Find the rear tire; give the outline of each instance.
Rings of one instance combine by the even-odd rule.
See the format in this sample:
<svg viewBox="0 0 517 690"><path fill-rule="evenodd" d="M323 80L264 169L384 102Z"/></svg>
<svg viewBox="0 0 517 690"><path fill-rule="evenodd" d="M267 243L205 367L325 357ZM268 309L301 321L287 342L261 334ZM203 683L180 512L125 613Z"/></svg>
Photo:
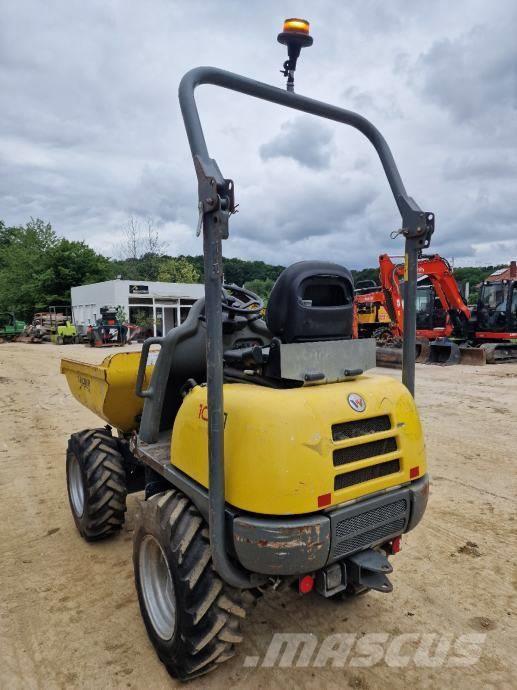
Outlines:
<svg viewBox="0 0 517 690"><path fill-rule="evenodd" d="M90 429L72 435L69 440L66 458L67 487L71 510L76 526L82 537L88 541L93 541L105 538L120 530L124 522L124 516L126 509L127 483L123 459L118 449L117 441L107 429Z"/></svg>
<svg viewBox="0 0 517 690"><path fill-rule="evenodd" d="M150 639L160 659L173 677L186 681L209 672L234 655L236 646L242 639L238 623L246 614L243 602L245 593L230 587L221 580L213 568L207 527L199 512L182 493L174 490L155 495L141 504L136 519L133 556L135 581L141 612Z"/></svg>

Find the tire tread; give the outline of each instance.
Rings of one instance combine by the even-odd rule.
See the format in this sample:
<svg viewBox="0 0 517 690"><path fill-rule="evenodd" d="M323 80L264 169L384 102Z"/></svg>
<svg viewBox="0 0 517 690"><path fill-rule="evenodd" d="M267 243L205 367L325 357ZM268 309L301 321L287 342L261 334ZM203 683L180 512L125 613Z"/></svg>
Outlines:
<svg viewBox="0 0 517 690"><path fill-rule="evenodd" d="M68 444L67 456L73 453L78 460L86 477L85 498L85 509L82 517L78 518L74 513L75 522L82 536L88 541L92 541L107 537L120 530L124 523L126 508L126 498L127 494L126 475L122 456L118 450L117 439L112 436L108 428L90 429L72 435Z"/></svg>
<svg viewBox="0 0 517 690"><path fill-rule="evenodd" d="M136 576L138 571L138 544L152 523L154 531L158 525L160 537L167 546L171 560L170 566L175 575L175 586L178 609L179 625L174 651L168 652L154 636L152 626L147 617L138 578L136 578L140 604L145 623L158 655L172 676L184 681L203 675L216 668L235 654L235 646L241 642L240 621L246 614L240 591L230 587L223 582L212 567L208 531L201 515L192 503L180 492L172 490L154 496L142 503L136 519L134 561Z"/></svg>

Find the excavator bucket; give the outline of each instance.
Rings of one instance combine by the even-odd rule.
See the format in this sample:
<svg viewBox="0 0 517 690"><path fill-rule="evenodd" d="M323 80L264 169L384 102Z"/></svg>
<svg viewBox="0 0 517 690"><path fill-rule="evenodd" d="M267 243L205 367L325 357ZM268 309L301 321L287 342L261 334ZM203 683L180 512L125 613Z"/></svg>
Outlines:
<svg viewBox="0 0 517 690"><path fill-rule="evenodd" d="M430 341L426 338L416 338L416 346L415 361L418 363L426 363L430 356Z"/></svg>
<svg viewBox="0 0 517 690"><path fill-rule="evenodd" d="M391 347L387 346L383 347L376 347L376 364L378 367L397 368L402 368L402 347Z"/></svg>
<svg viewBox="0 0 517 690"><path fill-rule="evenodd" d="M377 346L376 351L376 362L377 366L391 368L402 368L402 349L400 341L391 345L381 346ZM430 351L430 341L426 338L417 338L416 343L415 361L419 363L427 363Z"/></svg>
<svg viewBox="0 0 517 690"><path fill-rule="evenodd" d="M500 362L517 362L517 343L513 342L509 342L507 343L485 343L481 345L479 349L484 351L486 358L486 364L494 364Z"/></svg>
<svg viewBox="0 0 517 690"><path fill-rule="evenodd" d="M471 347L463 344L460 348L460 364L465 365L475 365L482 366L487 364L487 357L484 348Z"/></svg>
<svg viewBox="0 0 517 690"><path fill-rule="evenodd" d="M430 344L429 358L427 359L426 364L433 364L447 366L458 364L460 361L460 349L457 344L447 339L438 339Z"/></svg>

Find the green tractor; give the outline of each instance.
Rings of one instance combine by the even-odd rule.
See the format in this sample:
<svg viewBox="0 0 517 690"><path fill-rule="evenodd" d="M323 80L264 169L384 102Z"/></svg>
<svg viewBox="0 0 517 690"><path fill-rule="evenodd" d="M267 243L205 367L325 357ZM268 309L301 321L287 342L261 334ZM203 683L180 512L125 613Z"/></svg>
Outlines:
<svg viewBox="0 0 517 690"><path fill-rule="evenodd" d="M10 312L0 312L0 342L11 341L15 339L22 334L26 327L25 322L16 319L14 313Z"/></svg>

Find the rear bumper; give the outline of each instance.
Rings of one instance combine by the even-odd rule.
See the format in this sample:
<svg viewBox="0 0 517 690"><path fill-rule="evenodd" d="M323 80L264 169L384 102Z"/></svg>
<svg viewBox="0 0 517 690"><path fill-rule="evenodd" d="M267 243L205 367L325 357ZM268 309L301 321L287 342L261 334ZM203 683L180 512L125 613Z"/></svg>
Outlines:
<svg viewBox="0 0 517 690"><path fill-rule="evenodd" d="M421 519L426 508L429 489L429 477L426 475L408 485L325 513L298 518L260 518L240 515L233 520L233 540L236 557L248 571L269 575L295 575L316 571L355 552L381 544L414 528Z"/></svg>

